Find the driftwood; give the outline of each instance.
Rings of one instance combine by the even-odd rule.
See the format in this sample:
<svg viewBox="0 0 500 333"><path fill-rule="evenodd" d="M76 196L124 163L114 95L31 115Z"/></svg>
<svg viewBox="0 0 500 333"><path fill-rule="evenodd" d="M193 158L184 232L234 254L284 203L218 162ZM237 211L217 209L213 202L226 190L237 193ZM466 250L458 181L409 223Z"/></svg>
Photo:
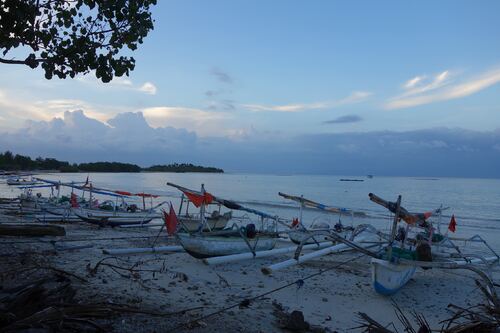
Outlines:
<svg viewBox="0 0 500 333"><path fill-rule="evenodd" d="M48 225L26 224L0 224L0 236L23 236L27 237L46 236L65 236L66 234L65 229L60 226Z"/></svg>

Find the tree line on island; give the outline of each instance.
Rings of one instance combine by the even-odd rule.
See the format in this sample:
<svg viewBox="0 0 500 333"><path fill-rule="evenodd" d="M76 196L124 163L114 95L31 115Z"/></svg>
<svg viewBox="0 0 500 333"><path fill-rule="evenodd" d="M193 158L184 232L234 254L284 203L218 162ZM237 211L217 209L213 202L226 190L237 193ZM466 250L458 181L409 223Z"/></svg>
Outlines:
<svg viewBox="0 0 500 333"><path fill-rule="evenodd" d="M135 164L115 162L99 162L72 164L66 161L62 161L52 158L46 158L38 157L34 160L27 156L17 154L15 155L9 150L4 153L0 153L0 170L9 171L24 171L47 170L56 170L62 172L180 172L198 172L221 173L225 172L221 168L199 166L188 163L175 163L167 165L155 165L145 168L143 168Z"/></svg>

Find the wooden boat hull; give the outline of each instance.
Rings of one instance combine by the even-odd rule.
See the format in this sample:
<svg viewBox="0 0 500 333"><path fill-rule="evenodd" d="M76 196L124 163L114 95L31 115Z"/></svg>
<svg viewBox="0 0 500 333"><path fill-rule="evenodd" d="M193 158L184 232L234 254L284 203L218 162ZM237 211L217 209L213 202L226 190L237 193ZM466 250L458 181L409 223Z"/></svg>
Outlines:
<svg viewBox="0 0 500 333"><path fill-rule="evenodd" d="M231 236L218 236L196 235L192 235L184 233L178 233L177 236L185 251L196 258L204 258L229 255L242 253L251 252L247 244L244 239L237 235ZM247 239L251 247L255 249L255 251L264 251L274 249L276 242L276 237L261 236L251 239Z"/></svg>
<svg viewBox="0 0 500 333"><path fill-rule="evenodd" d="M378 293L387 296L397 293L413 276L417 267L408 265L391 263L386 260L373 258L371 259L372 277L372 282L374 290Z"/></svg>
<svg viewBox="0 0 500 333"><path fill-rule="evenodd" d="M89 214L82 213L81 211L75 211L75 215L82 220L89 223L94 224L101 226L110 226L112 227L124 225L135 225L146 224L150 222L154 217L129 217L111 216L105 217L93 216Z"/></svg>
<svg viewBox="0 0 500 333"><path fill-rule="evenodd" d="M155 212L142 212L144 211L137 212L113 211L109 211L100 209L78 208L72 208L71 210L76 214L80 216L85 216L91 218L95 218L99 219L106 218L132 218L138 220L143 219L154 218L158 218L162 216Z"/></svg>
<svg viewBox="0 0 500 333"><path fill-rule="evenodd" d="M40 214L35 216L35 219L40 222L45 223L63 223L76 222L80 222L82 221L78 216L74 215L67 216L63 215L45 214Z"/></svg>
<svg viewBox="0 0 500 333"><path fill-rule="evenodd" d="M64 206L59 206L51 205L49 206L45 206L43 209L49 213L55 215L65 215L63 216L70 215L74 215L72 212L70 207Z"/></svg>
<svg viewBox="0 0 500 333"><path fill-rule="evenodd" d="M7 185L14 186L29 186L38 184L38 182L36 181L21 181L13 180L15 181L9 180L6 181Z"/></svg>

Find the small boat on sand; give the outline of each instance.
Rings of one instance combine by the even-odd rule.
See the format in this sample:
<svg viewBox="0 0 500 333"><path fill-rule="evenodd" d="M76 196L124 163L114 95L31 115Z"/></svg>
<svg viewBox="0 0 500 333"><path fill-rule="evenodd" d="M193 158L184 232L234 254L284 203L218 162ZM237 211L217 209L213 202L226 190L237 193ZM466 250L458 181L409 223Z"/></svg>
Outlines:
<svg viewBox="0 0 500 333"><path fill-rule="evenodd" d="M186 196L195 206L200 208L198 225L195 232L189 232L190 227L182 226L184 221L175 217L172 207L170 212L165 218L168 230L168 221L171 221L173 215L175 218L175 223L179 222L179 231L175 233L180 243L186 252L196 258L205 258L238 254L248 252L253 253L273 249L277 240L276 223L269 225L264 229L264 219L275 219L275 217L253 209L244 207L235 202L219 198L210 193L206 192L202 184L201 191L195 191L170 183L166 184L182 191ZM207 221L205 211L206 206L214 202L219 203L227 208L251 212L257 215L261 218L261 229L257 231L256 224L250 223L244 226L233 223L231 227L218 231L205 231L207 226Z"/></svg>
<svg viewBox="0 0 500 333"><path fill-rule="evenodd" d="M274 248L276 244L277 238L273 235L266 236L261 234L254 237L250 237L246 230L240 232L239 230L225 230L218 232L211 232L200 234L177 233L177 238L187 253L196 258L204 258L237 254L251 251L255 252L269 250Z"/></svg>

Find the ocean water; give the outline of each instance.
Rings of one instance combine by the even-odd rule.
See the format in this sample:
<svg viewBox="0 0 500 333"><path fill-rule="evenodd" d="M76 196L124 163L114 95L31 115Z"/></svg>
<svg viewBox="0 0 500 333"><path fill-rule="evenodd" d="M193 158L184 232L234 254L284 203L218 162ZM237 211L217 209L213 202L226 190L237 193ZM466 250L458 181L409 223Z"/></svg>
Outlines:
<svg viewBox="0 0 500 333"><path fill-rule="evenodd" d="M379 228L387 228L391 222L390 214L386 209L370 201L367 194L371 192L387 200L396 201L398 194L402 195L402 206L412 212L421 212L433 210L442 205L450 208L443 213L442 228L446 230L451 214L455 215L457 222L457 235L460 231L466 235L478 233L500 247L500 179L439 178L397 177L376 177L372 178L351 176L300 175L223 174L182 173L70 173L39 175L45 178L64 182L77 181L85 181L87 175L96 187L135 192L143 192L161 195L156 201L171 201L176 207L179 203L180 193L177 189L167 186L167 181L192 189L199 189L203 182L207 191L219 197L234 200L253 208L286 218L297 217L299 213L297 204L277 195L281 192L304 197L323 204L366 212L367 216L363 218L356 218L307 209L303 213L305 225L314 221L335 224L339 219L345 224L369 223ZM21 193L18 189L0 183L0 197L11 197ZM351 182L339 181L344 178L362 179L362 182ZM35 192L50 193L49 189L35 189ZM69 188L61 193L69 193Z"/></svg>

